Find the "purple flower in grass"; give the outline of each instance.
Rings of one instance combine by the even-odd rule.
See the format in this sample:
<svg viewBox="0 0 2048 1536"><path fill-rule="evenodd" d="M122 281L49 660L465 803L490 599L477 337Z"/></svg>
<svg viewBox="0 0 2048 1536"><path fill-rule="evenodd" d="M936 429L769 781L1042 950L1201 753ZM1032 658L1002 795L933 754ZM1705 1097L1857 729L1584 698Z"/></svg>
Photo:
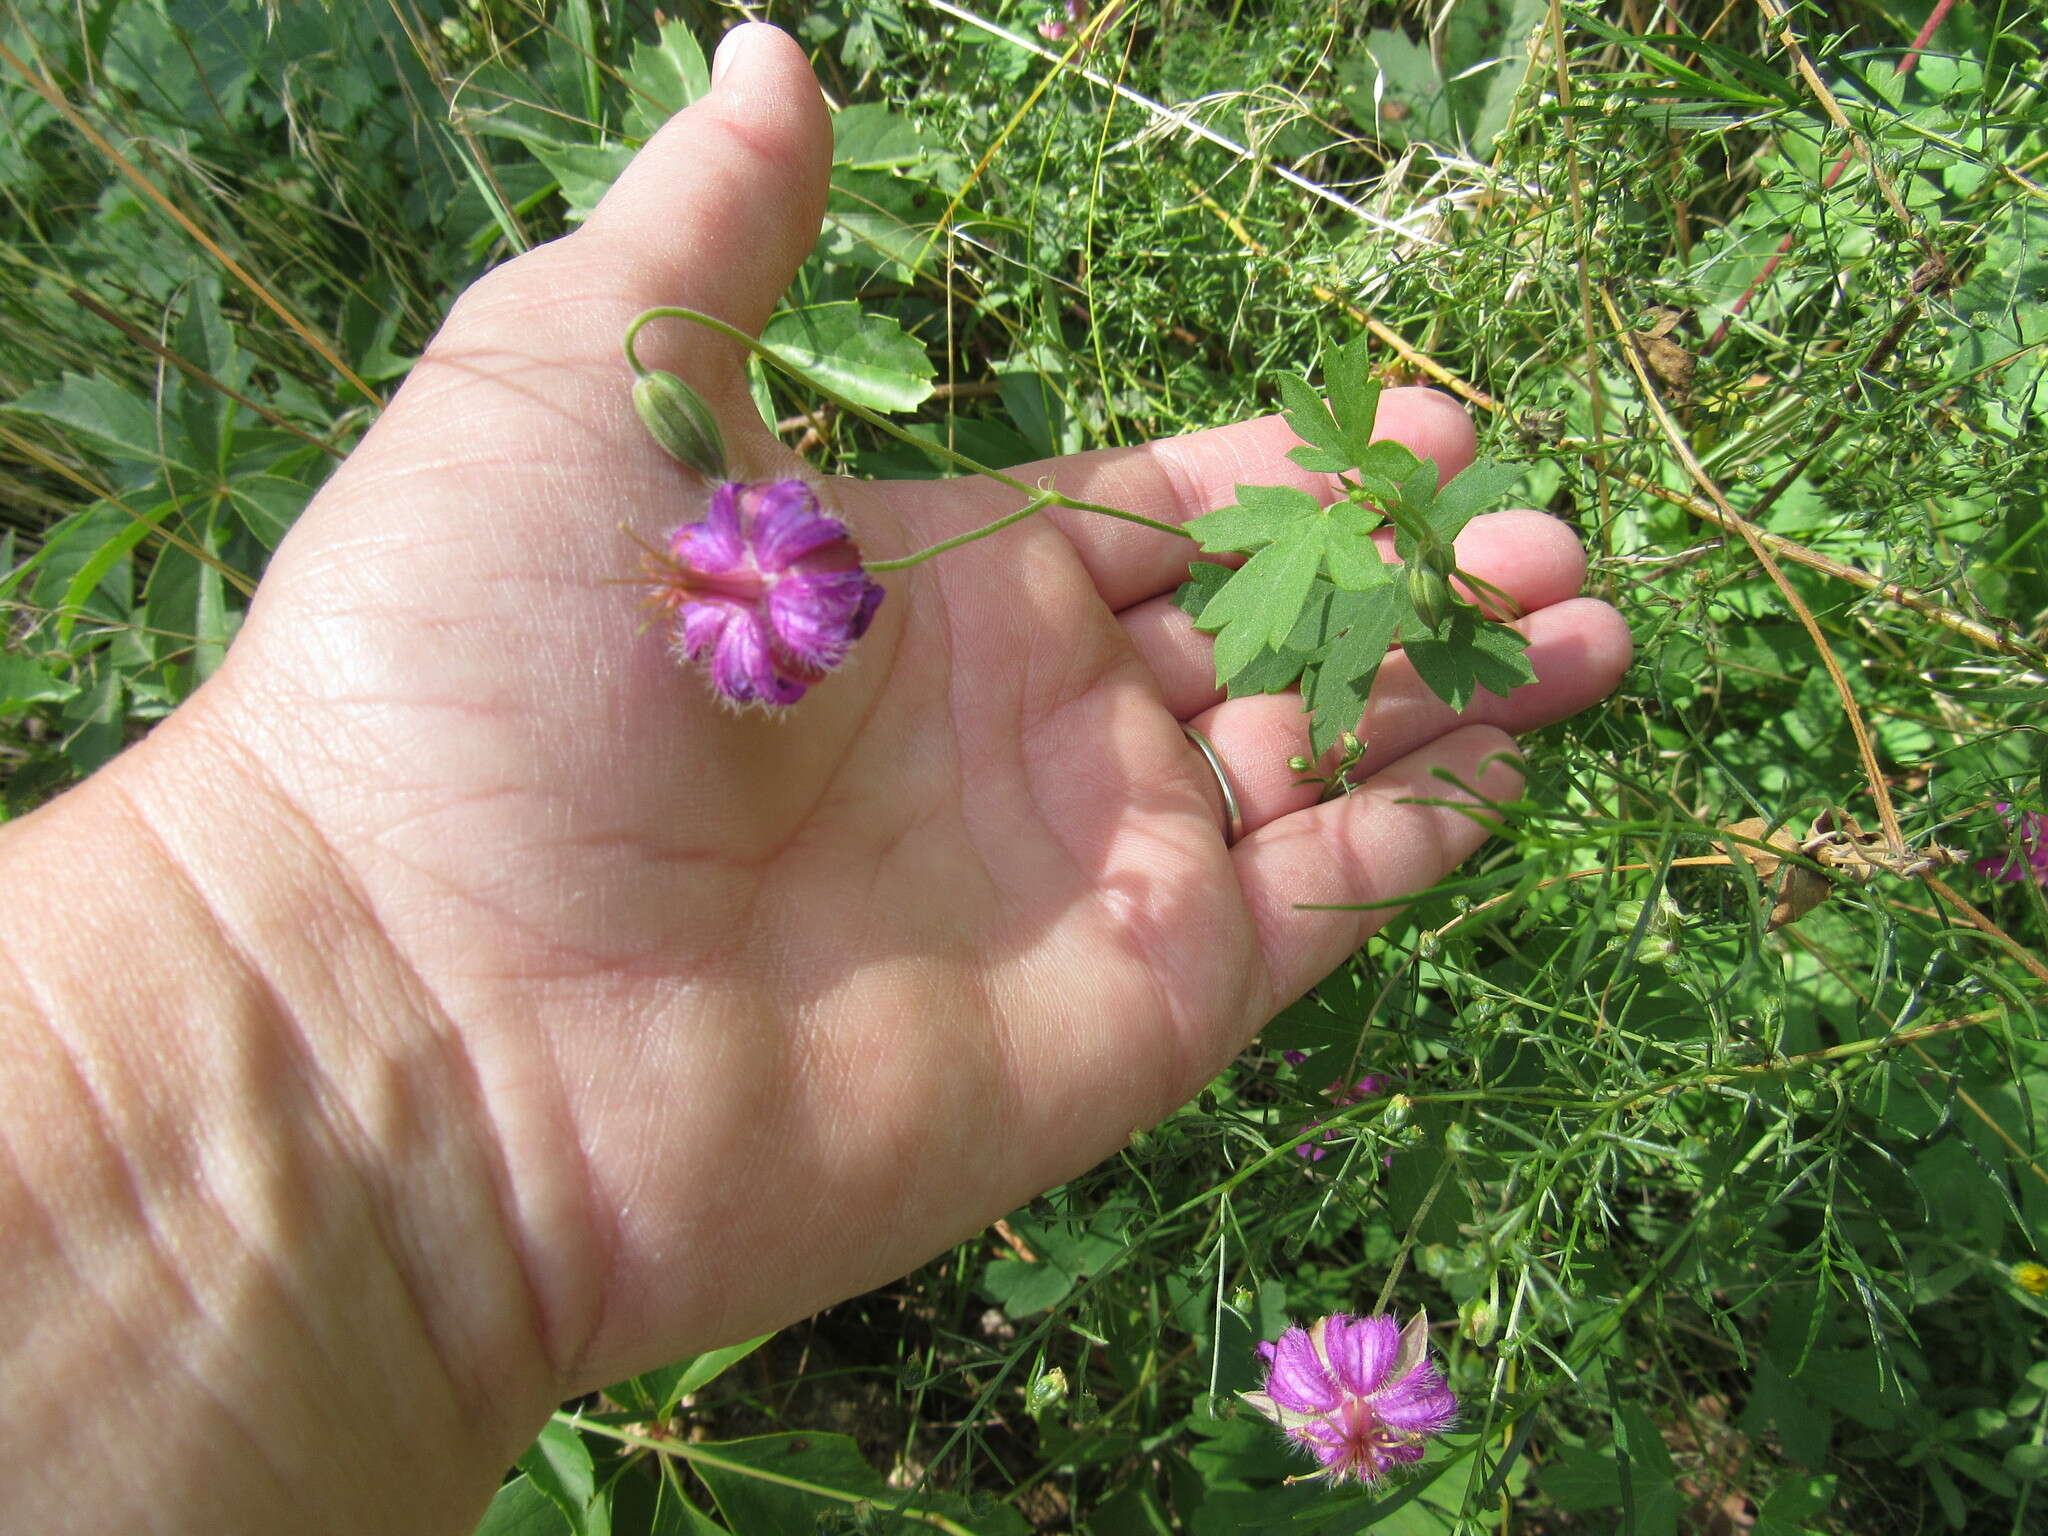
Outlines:
<svg viewBox="0 0 2048 1536"><path fill-rule="evenodd" d="M710 510L703 520L678 527L649 562L657 607L670 619L671 642L678 657L705 666L715 692L736 705L787 706L844 660L853 643L865 633L885 592L863 567L859 551L843 522L822 512L815 492L802 480L793 478L758 483L720 482L712 488Z"/></svg>
<svg viewBox="0 0 2048 1536"><path fill-rule="evenodd" d="M1348 1107L1376 1095L1385 1089L1388 1079L1376 1074L1369 1074L1353 1084L1333 1083L1322 1091L1338 1107ZM1305 1142L1295 1148L1296 1156L1309 1161L1321 1161L1327 1154L1325 1149L1316 1142ZM1338 1138L1337 1127L1324 1128L1322 1141L1332 1141ZM1308 1129L1320 1125L1321 1120L1310 1120L1303 1128ZM1391 1156L1383 1160L1391 1164Z"/></svg>
<svg viewBox="0 0 2048 1536"><path fill-rule="evenodd" d="M2006 818L2010 833L2009 844L2005 852L1976 861L1972 867L1977 872L2008 883L2030 880L2038 885L2048 886L2048 816L2041 813L2011 814L2010 803L2000 802L1995 809Z"/></svg>
<svg viewBox="0 0 2048 1536"><path fill-rule="evenodd" d="M1305 1328L1289 1327L1277 1342L1259 1344L1258 1352L1269 1368L1263 1390L1240 1395L1253 1408L1319 1462L1318 1476L1339 1482L1379 1483L1392 1468L1420 1460L1427 1439L1446 1430L1456 1418L1456 1400L1428 1355L1427 1322L1420 1312L1404 1329L1387 1316L1331 1315Z"/></svg>

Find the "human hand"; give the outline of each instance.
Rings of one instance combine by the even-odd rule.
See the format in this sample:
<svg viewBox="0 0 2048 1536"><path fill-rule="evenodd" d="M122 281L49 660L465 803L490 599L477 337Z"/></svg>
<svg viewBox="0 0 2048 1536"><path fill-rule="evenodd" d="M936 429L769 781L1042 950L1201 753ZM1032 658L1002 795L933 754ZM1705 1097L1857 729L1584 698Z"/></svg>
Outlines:
<svg viewBox="0 0 2048 1536"><path fill-rule="evenodd" d="M773 1327L896 1274L1105 1155L1195 1093L1275 1011L1337 965L1386 915L1298 908L1393 899L1433 883L1487 835L1443 776L1496 801L1519 791L1509 738L1603 697L1627 662L1628 638L1611 608L1577 597L1584 557L1560 523L1529 512L1475 519L1457 561L1517 601L1539 682L1454 718L1393 656L1361 733L1370 743L1358 791L1321 804L1286 761L1306 749L1306 719L1288 695L1219 702L1204 637L1169 603L1192 547L1162 533L1061 512L901 574L853 658L781 718L728 712L641 627L623 526L650 541L702 514L703 487L650 442L631 410L617 336L639 310L681 303L757 329L817 234L831 127L799 50L771 28L746 26L727 38L716 88L650 142L582 231L496 270L467 294L387 412L282 545L221 674L114 775L183 870L219 864L224 827L251 818L325 896L316 930L246 943L336 1114L350 1167L397 1161L431 1110L438 1175L375 1180L427 1327L445 1355L539 1346L536 1369L506 1374L532 1410L635 1369ZM1177 440L1025 467L1018 476L1177 524L1226 500L1239 479L1330 487L1281 459L1293 435L1269 418ZM1017 494L987 482L832 483L828 495L873 559L904 552L1013 510ZM751 410L734 350L680 325L649 331L641 350L715 403L742 478L773 478L791 465ZM1470 423L1438 393L1386 393L1378 428L1453 473L1473 456ZM1181 723L1208 735L1236 783L1246 836L1226 849L1216 782ZM228 927L284 877L199 879ZM453 1244L422 1211L454 1201L503 1242ZM307 945L342 947L355 968L344 987L306 985ZM472 1296L528 1299L532 1315L481 1323L458 1315ZM233 802L195 810L193 785L226 782Z"/></svg>

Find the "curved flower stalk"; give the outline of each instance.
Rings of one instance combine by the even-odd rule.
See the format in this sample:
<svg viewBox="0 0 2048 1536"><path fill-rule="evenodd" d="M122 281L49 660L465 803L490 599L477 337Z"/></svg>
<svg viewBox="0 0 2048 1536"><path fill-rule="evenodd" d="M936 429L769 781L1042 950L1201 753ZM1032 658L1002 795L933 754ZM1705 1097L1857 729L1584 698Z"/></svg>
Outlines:
<svg viewBox="0 0 2048 1536"><path fill-rule="evenodd" d="M800 478L755 483L721 481L713 487L707 517L674 529L662 551L650 551L648 578L655 588L654 604L670 619L670 638L677 658L705 666L714 692L735 705L788 706L845 659L851 647L868 629L885 591L868 573L844 523L822 512L815 491Z"/></svg>
<svg viewBox="0 0 2048 1536"><path fill-rule="evenodd" d="M1404 1329L1388 1316L1330 1315L1307 1327L1289 1327L1278 1341L1257 1346L1268 1370L1263 1390L1240 1394L1245 1402L1316 1459L1320 1470L1307 1476L1376 1485L1394 1468L1420 1460L1427 1440L1449 1428L1456 1416L1456 1400L1428 1355L1426 1318L1419 1312Z"/></svg>
<svg viewBox="0 0 2048 1536"><path fill-rule="evenodd" d="M1026 504L994 521L897 558L865 562L845 523L821 510L815 489L798 477L748 483L731 478L717 416L689 384L672 374L647 368L636 355L636 337L649 322L666 318L686 319L736 343L770 366L803 380L850 415L928 451L933 448L858 405L818 385L747 333L696 310L670 305L642 312L628 327L622 347L634 375L632 406L653 439L682 465L713 484L708 516L673 530L662 549L647 548L646 580L655 588L655 606L671 619L670 640L679 660L705 665L715 692L730 703L778 708L793 704L840 662L869 627L885 592L872 573L905 569L1029 519L1051 504L1104 515L1186 539L1186 529L1132 512L1037 489L946 448L936 450L959 467L1029 494Z"/></svg>

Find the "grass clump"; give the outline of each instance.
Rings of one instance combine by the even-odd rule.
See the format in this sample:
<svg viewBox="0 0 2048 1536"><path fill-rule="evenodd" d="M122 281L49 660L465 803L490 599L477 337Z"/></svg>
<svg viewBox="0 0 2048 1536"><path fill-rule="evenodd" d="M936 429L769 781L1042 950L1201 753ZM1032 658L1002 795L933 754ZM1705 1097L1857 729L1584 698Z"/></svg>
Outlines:
<svg viewBox="0 0 2048 1536"><path fill-rule="evenodd" d="M1104 1164L919 1272L745 1353L635 1379L549 1429L552 1457L587 1469L617 1531L931 1528L1127 1532L1697 1529L1740 1516L1769 1531L2030 1530L2048 1457L2041 1147L2044 895L2028 861L2045 804L2048 586L2040 305L2048 248L2042 58L2019 6L1865 5L1830 27L1778 6L1224 4L1063 10L848 0L769 14L810 46L840 116L831 215L780 321L791 347L822 311L879 360L870 385L913 434L992 464L1170 434L1277 407L1271 380L1364 333L1384 379L1436 383L1474 406L1485 453L1528 466L1519 496L1575 523L1641 648L1619 696L1535 742L1527 802L1509 834L1282 1017L1199 1100ZM10 645L0 664L0 769L15 813L103 762L217 666L268 552L475 273L569 226L694 79L722 11L525 0L335 8L165 2L1 15L0 494ZM1433 1315L1466 1416L1409 1482L1376 1492L1287 1483L1302 1467L1230 1395L1254 1384L1253 1342L1380 1296ZM762 408L826 471L934 475L941 463L760 375ZM562 1526L545 1481L516 1474L485 1528Z"/></svg>

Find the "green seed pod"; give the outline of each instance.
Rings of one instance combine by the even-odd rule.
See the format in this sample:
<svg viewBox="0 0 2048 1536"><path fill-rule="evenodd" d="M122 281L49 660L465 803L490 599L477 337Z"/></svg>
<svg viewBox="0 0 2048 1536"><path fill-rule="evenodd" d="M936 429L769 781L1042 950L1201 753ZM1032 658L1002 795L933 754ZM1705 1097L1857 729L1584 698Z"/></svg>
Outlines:
<svg viewBox="0 0 2048 1536"><path fill-rule="evenodd" d="M1460 1327L1465 1337L1477 1346L1484 1347L1492 1342L1498 1330L1498 1319L1494 1308L1487 1297L1475 1295L1467 1300L1460 1308Z"/></svg>
<svg viewBox="0 0 2048 1536"><path fill-rule="evenodd" d="M1042 1373L1031 1383L1027 1393L1027 1410L1034 1419L1039 1419L1061 1406L1069 1397L1069 1382L1062 1368L1055 1366Z"/></svg>
<svg viewBox="0 0 2048 1536"><path fill-rule="evenodd" d="M1427 557L1418 557L1407 567L1407 589L1412 608L1420 622L1432 633L1440 629L1450 612L1452 596L1447 578Z"/></svg>
<svg viewBox="0 0 2048 1536"><path fill-rule="evenodd" d="M676 375L661 371L651 371L640 376L633 385L632 397L636 412L654 439L675 459L711 480L727 479L724 447L717 422L706 402Z"/></svg>

